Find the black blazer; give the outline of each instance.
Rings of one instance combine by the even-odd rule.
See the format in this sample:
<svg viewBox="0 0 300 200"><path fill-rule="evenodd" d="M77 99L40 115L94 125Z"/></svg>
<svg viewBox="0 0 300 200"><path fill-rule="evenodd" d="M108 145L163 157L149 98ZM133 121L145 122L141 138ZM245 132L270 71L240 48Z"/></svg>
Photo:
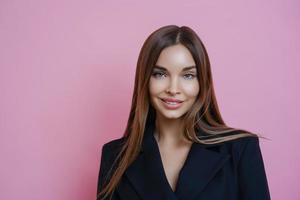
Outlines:
<svg viewBox="0 0 300 200"><path fill-rule="evenodd" d="M167 180L164 170L158 146L153 134L154 126L152 125L146 127L141 151L136 159L127 169L123 175L121 181L114 192L112 196L111 200L271 200L262 155L257 137L246 137L211 145L206 145L193 143L187 158L179 174L175 192L171 188ZM116 165L110 170L115 160L117 154L126 138L122 137L104 144L102 148L101 161L98 179L98 184L97 195L100 191L107 180L109 180ZM101 197L96 200L105 200Z"/></svg>

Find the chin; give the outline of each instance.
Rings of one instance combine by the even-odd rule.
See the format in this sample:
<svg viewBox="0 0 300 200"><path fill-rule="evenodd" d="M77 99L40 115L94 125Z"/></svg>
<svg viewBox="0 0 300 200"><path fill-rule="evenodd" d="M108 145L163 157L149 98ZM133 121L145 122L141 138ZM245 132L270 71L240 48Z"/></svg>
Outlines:
<svg viewBox="0 0 300 200"><path fill-rule="evenodd" d="M182 115L178 116L164 116L165 118L170 119L178 119L182 117Z"/></svg>
<svg viewBox="0 0 300 200"><path fill-rule="evenodd" d="M177 119L181 118L184 114L182 111L178 110L174 111L170 111L158 109L160 110L158 111L160 115L161 115L165 118L170 119Z"/></svg>

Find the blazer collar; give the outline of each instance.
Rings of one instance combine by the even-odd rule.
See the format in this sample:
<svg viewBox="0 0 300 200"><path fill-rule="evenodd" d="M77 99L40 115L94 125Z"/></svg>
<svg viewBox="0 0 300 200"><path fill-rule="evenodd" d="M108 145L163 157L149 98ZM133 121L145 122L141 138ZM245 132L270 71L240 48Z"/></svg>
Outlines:
<svg viewBox="0 0 300 200"><path fill-rule="evenodd" d="M135 161L129 166L125 172L125 174L131 183L135 190L143 200L166 200L164 199L177 200L179 199L184 200L188 199L193 200L202 192L205 187L214 176L223 166L230 156L229 154L222 154L222 153L207 149L203 144L193 143L182 169L180 170L175 193L171 188L167 180L163 166L158 146L153 134L155 127L154 123L151 123L146 126L143 139L142 148L140 153Z"/></svg>

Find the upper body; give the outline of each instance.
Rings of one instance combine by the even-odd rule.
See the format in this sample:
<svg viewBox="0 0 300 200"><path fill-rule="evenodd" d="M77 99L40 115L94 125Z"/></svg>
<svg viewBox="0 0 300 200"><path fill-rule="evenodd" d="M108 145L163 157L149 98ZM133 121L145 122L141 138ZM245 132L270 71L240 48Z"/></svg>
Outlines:
<svg viewBox="0 0 300 200"><path fill-rule="evenodd" d="M246 137L211 145L205 145L197 143L193 143L179 174L175 192L168 182L157 143L152 132L149 128L144 137L142 149L136 160L128 167L123 176L111 199L114 200L154 200L164 200L168 199L173 200L215 200L219 199L226 200L269 200L270 196L267 179L265 171L263 159L259 143L259 138L255 137ZM104 176L108 175L108 180L113 170L109 171L121 146L126 138L122 137L111 141L103 145L101 158L101 162L98 180L98 193L103 186L104 182Z"/></svg>
<svg viewBox="0 0 300 200"><path fill-rule="evenodd" d="M208 55L203 43L197 35L191 28L185 26L179 27L172 24L161 28L152 33L143 44L137 64L134 91L131 109L124 137L106 143L103 147L98 183L98 193L113 173L114 175L108 185L108 191L115 189L111 199L116 200L240 200L269 200L270 196L261 152L258 138L249 133L247 137L240 138L243 134L219 138L216 144L215 138L207 138L204 134L215 136L234 129L226 125L220 114L213 87L212 76ZM127 146L120 162L115 159L124 143ZM153 128L157 129L159 140L155 136ZM137 158L133 156L132 152L138 152ZM142 140L142 148L136 146ZM196 133L201 129L206 130L202 133ZM186 139L191 143L181 143ZM147 125L146 119L151 123ZM141 134L145 127L145 133ZM129 160L134 161L129 164Z"/></svg>

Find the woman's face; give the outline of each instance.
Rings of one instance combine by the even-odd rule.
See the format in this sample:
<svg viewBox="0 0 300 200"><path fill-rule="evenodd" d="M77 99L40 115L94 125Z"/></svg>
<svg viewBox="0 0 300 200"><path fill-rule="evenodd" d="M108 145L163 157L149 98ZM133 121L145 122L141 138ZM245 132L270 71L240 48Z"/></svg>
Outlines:
<svg viewBox="0 0 300 200"><path fill-rule="evenodd" d="M150 101L152 105L155 109L157 114L162 116L166 118L173 119L179 118L185 114L191 107L196 99L199 91L199 84L197 76L197 71L194 60L191 54L187 48L181 44L177 44L163 49L153 69L149 84Z"/></svg>

